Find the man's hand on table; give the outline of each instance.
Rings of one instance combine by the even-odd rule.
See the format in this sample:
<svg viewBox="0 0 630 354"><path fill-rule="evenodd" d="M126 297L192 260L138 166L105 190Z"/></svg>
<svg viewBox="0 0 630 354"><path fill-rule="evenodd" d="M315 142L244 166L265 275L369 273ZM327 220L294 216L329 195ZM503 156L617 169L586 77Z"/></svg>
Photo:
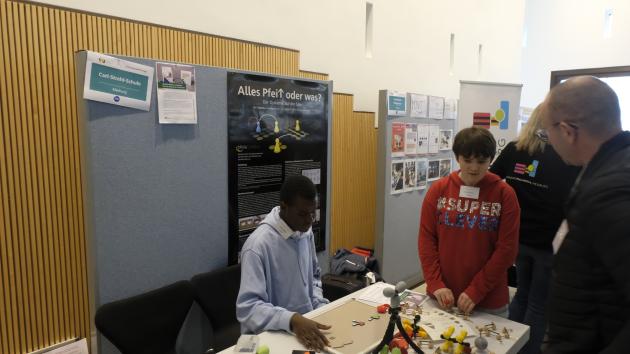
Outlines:
<svg viewBox="0 0 630 354"><path fill-rule="evenodd" d="M317 351L323 351L325 347L329 345L329 341L320 330L330 329L331 326L322 324L306 318L297 313L291 317L290 324L291 331L295 334L299 342L307 348L316 350Z"/></svg>

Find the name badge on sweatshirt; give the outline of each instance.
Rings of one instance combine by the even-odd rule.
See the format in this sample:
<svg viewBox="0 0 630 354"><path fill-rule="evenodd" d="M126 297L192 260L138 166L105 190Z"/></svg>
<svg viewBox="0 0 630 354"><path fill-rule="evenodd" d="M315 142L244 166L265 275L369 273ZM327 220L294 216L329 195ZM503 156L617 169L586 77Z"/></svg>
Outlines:
<svg viewBox="0 0 630 354"><path fill-rule="evenodd" d="M459 197L466 198L474 199L478 199L480 190L479 187L463 186L460 187Z"/></svg>
<svg viewBox="0 0 630 354"><path fill-rule="evenodd" d="M556 254L561 246L569 230L568 224L566 219L564 219L561 224L554 238L552 243L553 249L553 253Z"/></svg>

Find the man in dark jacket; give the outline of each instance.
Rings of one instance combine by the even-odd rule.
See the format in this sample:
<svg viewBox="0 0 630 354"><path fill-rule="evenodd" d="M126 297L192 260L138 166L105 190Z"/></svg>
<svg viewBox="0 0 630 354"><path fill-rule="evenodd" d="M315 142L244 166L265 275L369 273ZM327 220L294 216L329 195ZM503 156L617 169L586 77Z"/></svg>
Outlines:
<svg viewBox="0 0 630 354"><path fill-rule="evenodd" d="M618 99L614 91L605 83L594 77L583 76L568 80L552 89L543 103L542 130L539 135L546 135L552 146L568 164L584 166L569 196L566 206L567 219L554 239L555 256L552 283L548 307L549 333L549 344L544 353L630 353L630 207L630 133L622 131Z"/></svg>

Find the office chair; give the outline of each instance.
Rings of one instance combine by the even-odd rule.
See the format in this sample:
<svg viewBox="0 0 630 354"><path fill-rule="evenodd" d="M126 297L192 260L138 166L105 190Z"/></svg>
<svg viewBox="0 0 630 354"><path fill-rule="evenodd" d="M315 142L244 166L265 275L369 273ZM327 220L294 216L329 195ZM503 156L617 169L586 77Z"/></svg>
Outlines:
<svg viewBox="0 0 630 354"><path fill-rule="evenodd" d="M213 348L218 352L236 343L240 335L240 325L236 317L236 301L240 287L241 271L240 264L237 264L194 276L191 280L194 289L195 299L202 309L210 321L214 333Z"/></svg>
<svg viewBox="0 0 630 354"><path fill-rule="evenodd" d="M175 348L178 334L194 300L192 287L189 281L179 281L170 285L135 296L102 305L97 311L95 317L96 328L124 354L171 354L176 352Z"/></svg>

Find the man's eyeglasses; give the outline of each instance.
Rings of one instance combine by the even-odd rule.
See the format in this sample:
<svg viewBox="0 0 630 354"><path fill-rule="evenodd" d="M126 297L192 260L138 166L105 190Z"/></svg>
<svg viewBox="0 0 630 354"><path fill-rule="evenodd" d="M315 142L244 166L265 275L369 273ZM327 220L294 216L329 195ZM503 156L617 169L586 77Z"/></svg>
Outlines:
<svg viewBox="0 0 630 354"><path fill-rule="evenodd" d="M550 142L549 141L549 138L548 133L546 129L538 129L535 133L536 137L540 139L542 141L546 143ZM564 121L567 125L575 129L578 129L578 125L576 123L572 122ZM554 127L558 125L563 122L557 122L552 124Z"/></svg>

